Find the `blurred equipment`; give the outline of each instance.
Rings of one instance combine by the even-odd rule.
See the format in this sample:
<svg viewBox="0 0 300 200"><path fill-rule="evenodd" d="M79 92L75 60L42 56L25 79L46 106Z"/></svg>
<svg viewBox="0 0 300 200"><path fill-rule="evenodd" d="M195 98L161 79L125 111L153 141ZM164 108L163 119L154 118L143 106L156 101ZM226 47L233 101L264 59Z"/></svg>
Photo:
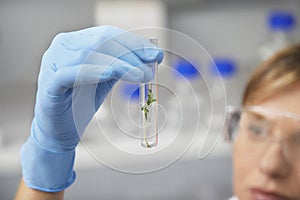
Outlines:
<svg viewBox="0 0 300 200"><path fill-rule="evenodd" d="M225 91L227 104L234 105L235 105L239 104L237 96L239 94L235 94L237 86L238 81L237 78L238 73L237 69L237 65L235 61L231 58L225 57L217 57L213 59L213 62L211 66L211 70L213 78L217 80L219 78L221 78L224 84ZM214 84L212 90L212 91L215 95L213 96L217 98L221 101L224 97L222 92L223 88L220 87L220 85Z"/></svg>
<svg viewBox="0 0 300 200"><path fill-rule="evenodd" d="M291 12L287 11L271 11L269 14L268 23L270 32L268 37L264 44L259 48L259 55L262 60L266 60L270 57L276 52L281 49L292 44L293 42L292 33L295 27L296 19L295 15Z"/></svg>
<svg viewBox="0 0 300 200"><path fill-rule="evenodd" d="M237 66L235 60L229 57L215 57L210 65L211 74L214 81L211 88L210 87L210 92L212 96L216 102L222 102L226 98L226 105L239 105L239 98L240 90L238 86L240 82L238 75ZM222 123L224 117L224 113L220 113L218 114L214 113L215 120L216 120L220 123L216 123L212 124L212 127L219 127L219 124L223 124ZM223 110L222 105L216 104L213 109Z"/></svg>
<svg viewBox="0 0 300 200"><path fill-rule="evenodd" d="M200 117L198 112L196 115L195 111L197 108L204 101L201 101L202 96L202 92L206 91L205 85L199 71L199 66L194 62L186 60L182 58L177 58L173 65L174 69L173 73L174 91L176 98L170 98L170 105L173 106L169 109L174 112L170 117L170 120L174 123L181 123L181 130L187 133L193 130L192 124L196 124L199 117ZM180 106L178 108L178 98ZM193 113L193 118L189 116Z"/></svg>

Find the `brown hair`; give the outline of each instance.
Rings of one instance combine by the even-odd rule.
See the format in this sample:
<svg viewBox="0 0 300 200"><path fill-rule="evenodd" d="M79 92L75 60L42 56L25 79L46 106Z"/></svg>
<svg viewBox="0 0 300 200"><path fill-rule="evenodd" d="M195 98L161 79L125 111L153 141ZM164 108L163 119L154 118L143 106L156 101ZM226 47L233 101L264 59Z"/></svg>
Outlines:
<svg viewBox="0 0 300 200"><path fill-rule="evenodd" d="M296 82L300 81L300 45L296 45L284 49L280 51L273 56L269 59L261 64L254 72L249 80L244 93L243 101L243 105L247 105L247 104L265 100L266 99L277 93L293 86Z"/></svg>

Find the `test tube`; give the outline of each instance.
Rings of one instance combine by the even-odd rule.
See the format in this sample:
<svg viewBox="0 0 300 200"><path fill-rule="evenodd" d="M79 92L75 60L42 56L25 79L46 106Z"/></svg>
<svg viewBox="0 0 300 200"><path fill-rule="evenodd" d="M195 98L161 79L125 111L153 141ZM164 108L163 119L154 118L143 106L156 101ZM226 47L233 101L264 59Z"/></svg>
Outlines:
<svg viewBox="0 0 300 200"><path fill-rule="evenodd" d="M151 63L150 66L152 69L154 73L154 77L153 78L150 82L146 83L141 83L139 87L140 110L141 115L140 116L141 118L140 123L141 145L146 148L151 148L157 146L158 142L158 83L158 64L156 61L155 63ZM155 45L156 47L158 44L158 42L156 38L149 38L149 41Z"/></svg>

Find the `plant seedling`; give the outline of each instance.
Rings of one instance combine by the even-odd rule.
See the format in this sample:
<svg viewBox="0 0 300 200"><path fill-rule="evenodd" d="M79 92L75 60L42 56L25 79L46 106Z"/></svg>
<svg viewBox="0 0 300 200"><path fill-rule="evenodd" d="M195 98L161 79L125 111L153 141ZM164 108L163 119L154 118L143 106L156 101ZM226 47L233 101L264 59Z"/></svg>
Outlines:
<svg viewBox="0 0 300 200"><path fill-rule="evenodd" d="M142 106L141 110L144 112L144 116L147 121L149 120L147 119L151 120L150 116L148 116L150 111L150 108L149 108L153 102L156 102L156 99L154 98L154 94L153 94L151 89L148 89L147 100L145 105L143 106ZM146 133L144 133L145 137L145 142L147 147L150 148L151 146L148 141L146 137Z"/></svg>
<svg viewBox="0 0 300 200"><path fill-rule="evenodd" d="M149 105L150 107L152 103L157 101L155 100L157 99L155 99L151 89L148 89L147 101L145 105L141 107L143 108L140 109L144 112L145 119L148 120L148 115L150 110L149 109Z"/></svg>

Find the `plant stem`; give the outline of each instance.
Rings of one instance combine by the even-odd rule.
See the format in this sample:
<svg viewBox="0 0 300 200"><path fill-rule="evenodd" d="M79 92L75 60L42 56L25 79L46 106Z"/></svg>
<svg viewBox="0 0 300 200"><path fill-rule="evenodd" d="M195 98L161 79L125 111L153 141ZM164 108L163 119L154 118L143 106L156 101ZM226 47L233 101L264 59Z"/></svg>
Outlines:
<svg viewBox="0 0 300 200"><path fill-rule="evenodd" d="M147 99L146 104L142 106L141 110L144 112L144 116L147 122L149 117L149 120L151 120L150 116L147 115L150 113L150 107L153 102L156 102L156 98L155 100L154 96L152 92L152 89L148 89ZM149 143L148 142L147 137L146 130L145 128L144 133L145 142L148 148L151 147Z"/></svg>

